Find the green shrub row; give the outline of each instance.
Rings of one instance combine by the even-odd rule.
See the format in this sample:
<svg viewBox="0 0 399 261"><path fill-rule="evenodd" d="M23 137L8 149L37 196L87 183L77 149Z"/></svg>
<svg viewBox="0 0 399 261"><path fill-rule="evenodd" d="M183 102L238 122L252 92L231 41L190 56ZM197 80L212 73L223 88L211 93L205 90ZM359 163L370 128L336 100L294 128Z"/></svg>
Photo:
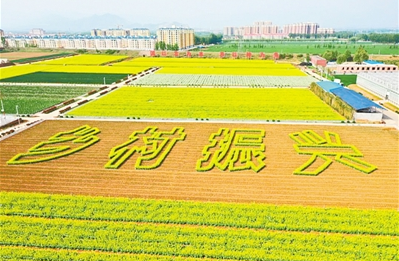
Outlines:
<svg viewBox="0 0 399 261"><path fill-rule="evenodd" d="M344 116L348 120L352 119L355 112L355 110L351 107L348 104L338 97L330 93L324 91L320 86L315 83L312 83L310 87L311 92L312 91L325 102L334 109L340 114Z"/></svg>

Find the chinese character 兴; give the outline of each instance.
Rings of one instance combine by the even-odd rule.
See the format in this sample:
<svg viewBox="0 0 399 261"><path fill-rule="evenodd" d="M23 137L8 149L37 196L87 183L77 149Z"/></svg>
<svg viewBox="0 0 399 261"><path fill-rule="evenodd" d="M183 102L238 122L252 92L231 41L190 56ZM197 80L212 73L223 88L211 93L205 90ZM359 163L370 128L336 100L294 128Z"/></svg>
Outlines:
<svg viewBox="0 0 399 261"><path fill-rule="evenodd" d="M334 156L335 161L362 172L368 174L377 169L377 167L360 159L363 155L354 145L342 144L340 137L337 133L325 131L325 139L312 130L305 130L305 131L293 133L289 135L296 143L294 147L298 154L311 156L311 158L300 167L294 171L294 174L299 175L318 175L328 168L334 161L328 156Z"/></svg>

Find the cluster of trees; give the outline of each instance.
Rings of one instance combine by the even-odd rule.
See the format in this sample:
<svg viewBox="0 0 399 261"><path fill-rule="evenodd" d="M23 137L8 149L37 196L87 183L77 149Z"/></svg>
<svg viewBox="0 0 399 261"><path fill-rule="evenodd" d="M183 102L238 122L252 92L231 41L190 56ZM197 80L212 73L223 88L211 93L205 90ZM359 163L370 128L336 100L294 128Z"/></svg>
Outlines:
<svg viewBox="0 0 399 261"><path fill-rule="evenodd" d="M361 63L365 60L369 60L369 56L367 52L363 47L359 47L353 57L350 50L347 50L343 53L338 53L338 51L334 50L329 50L325 51L322 57L329 61L335 61L339 64L341 64L347 61L354 61L357 63Z"/></svg>
<svg viewBox="0 0 399 261"><path fill-rule="evenodd" d="M298 34L290 33L289 36L289 38L298 38L305 39L316 38L314 39L323 38L328 38L336 36L333 34Z"/></svg>
<svg viewBox="0 0 399 261"><path fill-rule="evenodd" d="M6 47L6 43L7 45L5 37L1 37L1 43L3 47Z"/></svg>
<svg viewBox="0 0 399 261"><path fill-rule="evenodd" d="M399 43L399 34L390 34L386 33L382 34L378 33L373 33L369 34L363 34L357 35L357 37L359 40L363 40L370 41L378 43Z"/></svg>
<svg viewBox="0 0 399 261"><path fill-rule="evenodd" d="M340 64L347 61L351 61L353 60L350 50L346 50L345 52L341 54L336 50L328 50L323 53L322 57L329 61L337 61L338 64Z"/></svg>
<svg viewBox="0 0 399 261"><path fill-rule="evenodd" d="M195 35L194 40L195 45L204 44L206 45L211 44L217 44L222 42L223 35L221 34L216 35L212 33L210 35L204 36Z"/></svg>
<svg viewBox="0 0 399 261"><path fill-rule="evenodd" d="M173 44L174 45L170 44L166 44L165 42L161 41L157 42L156 42L155 46L155 50L161 50L178 51L179 49L179 47L177 43Z"/></svg>
<svg viewBox="0 0 399 261"><path fill-rule="evenodd" d="M373 41L371 42L382 43L399 43L399 34L391 33L379 33L359 34L355 33L357 32L347 31L344 31L340 32L336 32L333 34L317 34L313 35L307 34L289 34L289 38L298 38L305 39L316 38L314 39L320 38L324 38L335 37L339 39L348 39L354 42L358 40Z"/></svg>
<svg viewBox="0 0 399 261"><path fill-rule="evenodd" d="M355 54L353 60L357 63L361 63L365 60L368 60L369 58L369 56L367 52L364 48L360 47Z"/></svg>
<svg viewBox="0 0 399 261"><path fill-rule="evenodd" d="M287 59L285 58L289 59L293 58L293 54L288 54L282 53L280 54L279 55L279 59Z"/></svg>

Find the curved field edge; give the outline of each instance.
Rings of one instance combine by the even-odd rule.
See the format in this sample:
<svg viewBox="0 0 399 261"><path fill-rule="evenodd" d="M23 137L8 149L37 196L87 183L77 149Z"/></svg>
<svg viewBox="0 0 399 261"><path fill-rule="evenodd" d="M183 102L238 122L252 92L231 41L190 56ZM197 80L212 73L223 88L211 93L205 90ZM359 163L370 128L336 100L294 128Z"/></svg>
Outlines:
<svg viewBox="0 0 399 261"><path fill-rule="evenodd" d="M141 222L161 224L172 224L240 228L263 229L279 231L320 232L351 234L384 235L399 236L399 228L394 220L399 220L399 213L394 210L365 210L342 208L324 208L293 206L279 206L262 204L222 203L211 203L207 202L135 199L80 196L58 195L53 195L37 193L0 192L1 202L0 216L12 216L48 218L53 219L57 218L79 220L123 222Z"/></svg>

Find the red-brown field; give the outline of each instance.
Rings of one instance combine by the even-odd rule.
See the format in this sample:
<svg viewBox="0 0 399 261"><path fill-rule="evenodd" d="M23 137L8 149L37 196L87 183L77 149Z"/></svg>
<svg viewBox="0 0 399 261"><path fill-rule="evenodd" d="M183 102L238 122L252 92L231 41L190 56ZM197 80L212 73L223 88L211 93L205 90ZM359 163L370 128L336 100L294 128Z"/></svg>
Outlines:
<svg viewBox="0 0 399 261"><path fill-rule="evenodd" d="M2 191L17 191L130 197L211 201L258 202L278 204L324 206L335 206L363 208L398 209L399 164L398 153L399 136L397 130L372 127L259 124L182 123L111 122L92 121L58 120L44 122L21 133L0 142L0 178ZM263 143L266 147L264 162L267 166L257 173L252 170L230 172L221 170L216 167L207 172L196 172L196 162L203 157L202 151L209 143L210 135L219 131L220 128L265 130L266 134ZM294 171L309 159L310 155L298 155L293 146L295 143L288 134L312 129L322 137L325 130L339 134L343 144L354 145L364 156L362 160L379 167L373 173L366 174L335 161L323 172L317 176L292 175ZM150 126L158 127L159 131L170 131L175 127L183 127L187 136L184 141L177 141L169 155L159 167L151 170L135 170L136 155L118 169L107 169L103 166L108 162L108 155L112 148L127 142L134 131L141 131ZM101 132L95 135L101 140L89 147L72 155L45 162L23 165L7 165L7 161L19 153L25 153L33 146L60 132L74 129L86 124L98 128Z"/></svg>
<svg viewBox="0 0 399 261"><path fill-rule="evenodd" d="M0 58L11 60L15 60L29 58L44 56L53 54L54 53L44 52L11 52L7 53L0 53Z"/></svg>

